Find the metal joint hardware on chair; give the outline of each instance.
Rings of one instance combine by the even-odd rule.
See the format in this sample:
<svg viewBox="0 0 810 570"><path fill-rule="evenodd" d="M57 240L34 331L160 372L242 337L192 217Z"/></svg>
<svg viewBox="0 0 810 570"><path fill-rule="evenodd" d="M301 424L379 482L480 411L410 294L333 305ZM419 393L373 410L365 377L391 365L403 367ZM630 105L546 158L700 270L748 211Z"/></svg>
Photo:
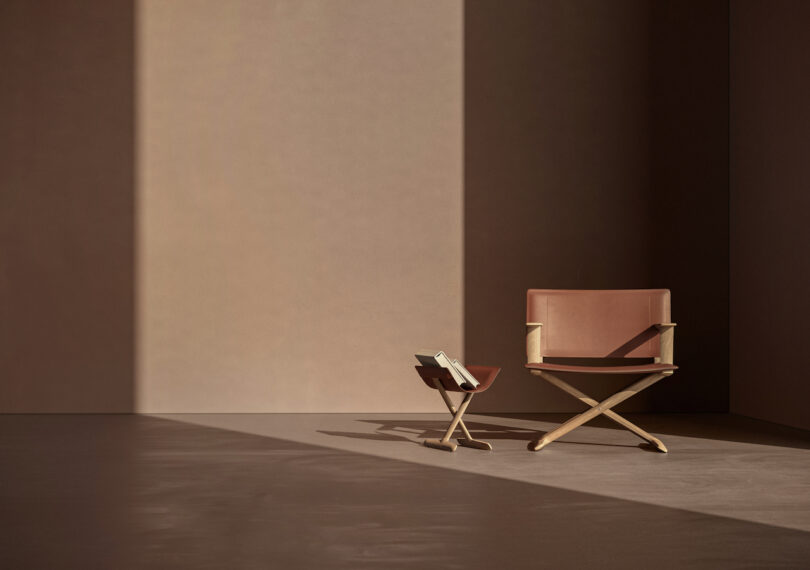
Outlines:
<svg viewBox="0 0 810 570"><path fill-rule="evenodd" d="M474 439L464 423L462 417L475 394L480 393L489 388L500 371L499 368L484 366L471 366L465 368L478 380L479 384L474 390L465 390L458 386L448 370L444 368L419 366L415 367L420 376L427 386L438 390L453 418L444 435L441 439L426 439L423 444L428 447L450 451L456 451L457 445L449 440L458 426L460 428L464 437L457 439L459 445L476 449L491 450L492 446L487 442ZM456 408L447 392L463 392L464 396L460 405Z"/></svg>
<svg viewBox="0 0 810 570"><path fill-rule="evenodd" d="M574 417L530 444L529 448L537 451L599 415L603 415L630 431L662 452L668 451L662 441L613 411L615 406L674 372L678 367L673 364L674 331L675 323L670 322L670 291L665 289L637 290L550 290L532 289L527 294L526 352L528 362L525 366L533 373L589 406L588 410ZM588 396L554 374L568 372L599 374L647 374L601 402ZM545 362L545 358L649 358L650 363L613 366L587 366Z"/></svg>

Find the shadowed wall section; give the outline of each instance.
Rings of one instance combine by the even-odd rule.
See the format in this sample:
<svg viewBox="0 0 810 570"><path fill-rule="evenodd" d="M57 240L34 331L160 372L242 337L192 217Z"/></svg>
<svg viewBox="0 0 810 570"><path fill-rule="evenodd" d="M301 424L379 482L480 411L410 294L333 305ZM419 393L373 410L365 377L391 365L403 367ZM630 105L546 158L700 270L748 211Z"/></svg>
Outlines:
<svg viewBox="0 0 810 570"><path fill-rule="evenodd" d="M810 318L808 245L810 241L807 216L810 211L810 106L810 41L806 32L810 17L810 3L784 0L767 3L740 1L731 3L731 159L732 215L731 241L732 283L731 310L731 408L734 412L810 430L810 418L806 403L810 393L803 357L807 348L807 324Z"/></svg>
<svg viewBox="0 0 810 570"><path fill-rule="evenodd" d="M442 410L439 399L419 388L412 354L421 347L439 347L459 356L462 348L462 7L461 1L162 1L142 0L138 19L139 245L138 408L142 411L217 411L266 412Z"/></svg>
<svg viewBox="0 0 810 570"><path fill-rule="evenodd" d="M582 405L525 372L525 293L528 288L579 288L583 289L669 287L673 293L673 318L682 324L676 335L676 362L683 367L657 397L658 387L628 402L628 409L727 410L727 296L728 292L727 177L727 4L723 2L684 3L548 1L498 3L470 0L465 5L465 351L468 362L503 366L496 387L472 405L479 411L577 411ZM583 390L597 397L630 382L626 378L585 382Z"/></svg>
<svg viewBox="0 0 810 570"><path fill-rule="evenodd" d="M494 411L558 411L579 409L574 400L528 374L521 366L525 361L525 297L527 288L632 288L649 281L649 242L638 237L648 235L651 224L646 215L649 208L649 21L647 2L573 2L567 1L467 2L465 14L465 352L468 362L497 365L504 368L493 389L472 404L476 409Z"/></svg>
<svg viewBox="0 0 810 570"><path fill-rule="evenodd" d="M125 412L133 410L133 7L130 0L94 0L79 2L9 0L0 3L0 121L3 133L0 139L0 412Z"/></svg>
<svg viewBox="0 0 810 570"><path fill-rule="evenodd" d="M672 0L651 2L651 96L652 105L650 203L650 285L671 288L674 319L678 324L675 336L675 361L681 368L670 381L663 381L649 391L651 411L728 411L729 353L729 190L728 168L729 88L728 3L724 0Z"/></svg>

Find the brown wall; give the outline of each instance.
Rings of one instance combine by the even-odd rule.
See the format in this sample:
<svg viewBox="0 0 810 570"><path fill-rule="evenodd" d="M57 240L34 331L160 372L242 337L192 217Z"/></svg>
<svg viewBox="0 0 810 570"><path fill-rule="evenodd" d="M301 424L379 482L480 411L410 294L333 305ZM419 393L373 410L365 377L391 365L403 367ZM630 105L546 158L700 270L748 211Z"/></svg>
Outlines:
<svg viewBox="0 0 810 570"><path fill-rule="evenodd" d="M505 368L496 388L474 403L480 411L576 411L581 405L524 372L525 293L528 288L615 288L670 287L673 293L673 318L681 324L676 335L676 359L683 369L670 382L628 402L630 409L727 410L728 187L727 182L727 6L725 2L651 3L643 1L591 2L565 0L498 3L472 0L465 3L465 352L469 362L497 364ZM629 380L603 380L582 384L588 393L605 394Z"/></svg>
<svg viewBox="0 0 810 570"><path fill-rule="evenodd" d="M82 2L7 0L0 3L0 218L0 412L120 412L133 410L133 6L130 0L89 0Z"/></svg>
<svg viewBox="0 0 810 570"><path fill-rule="evenodd" d="M729 121L729 84L728 3L724 0L669 0L652 2L651 91L652 115L650 208L648 215L651 222L651 284L672 289L673 318L677 323L675 352L680 371L669 381L660 383L649 393L651 409L658 411L728 411L729 347L729 162L728 143Z"/></svg>
<svg viewBox="0 0 810 570"><path fill-rule="evenodd" d="M418 387L412 354L417 349L439 347L462 356L462 5L460 1L176 1L142 0L138 17L138 410L152 412L248 412L439 411L442 402Z"/></svg>
<svg viewBox="0 0 810 570"><path fill-rule="evenodd" d="M810 319L808 246L810 240L806 213L810 212L810 44L807 33L810 3L784 0L774 2L739 1L732 3L731 20L731 221L731 408L734 412L810 430L810 417L805 403L810 394L802 359L807 346L806 324Z"/></svg>

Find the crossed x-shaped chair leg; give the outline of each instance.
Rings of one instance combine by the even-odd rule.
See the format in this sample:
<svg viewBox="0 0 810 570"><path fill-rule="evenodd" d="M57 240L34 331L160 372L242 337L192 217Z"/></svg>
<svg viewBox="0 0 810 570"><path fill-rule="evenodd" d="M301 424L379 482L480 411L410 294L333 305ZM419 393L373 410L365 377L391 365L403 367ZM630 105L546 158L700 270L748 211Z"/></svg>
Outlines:
<svg viewBox="0 0 810 570"><path fill-rule="evenodd" d="M532 373L540 376L547 381L588 405L590 409L574 417L530 444L529 448L537 452L550 443L601 414L609 418L651 444L662 452L667 452L665 445L657 438L611 410L615 406L665 377L668 374L651 374L634 383L609 397L602 402L598 402L555 376L545 371L533 370Z"/></svg>
<svg viewBox="0 0 810 570"><path fill-rule="evenodd" d="M464 437L457 440L459 445L478 449L491 450L492 446L487 442L474 439L463 422L462 417L470 403L474 394L469 392L465 394L460 406L456 409L447 393L437 379L435 384L450 412L454 416L442 439L426 439L423 444L428 447L450 451L455 451L457 445L449 440L457 427L460 427Z"/></svg>

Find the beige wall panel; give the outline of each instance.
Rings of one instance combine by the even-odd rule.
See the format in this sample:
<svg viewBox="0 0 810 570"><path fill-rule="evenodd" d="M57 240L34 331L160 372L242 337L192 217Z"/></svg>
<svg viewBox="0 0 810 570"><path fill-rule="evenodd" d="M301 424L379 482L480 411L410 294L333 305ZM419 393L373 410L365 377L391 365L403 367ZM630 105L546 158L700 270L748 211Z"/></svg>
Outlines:
<svg viewBox="0 0 810 570"><path fill-rule="evenodd" d="M442 409L438 396L425 390L412 368L415 349L434 346L462 356L462 2L336 1L142 1L138 13L137 190L138 212L137 405L143 412L265 412L434 411Z"/></svg>

